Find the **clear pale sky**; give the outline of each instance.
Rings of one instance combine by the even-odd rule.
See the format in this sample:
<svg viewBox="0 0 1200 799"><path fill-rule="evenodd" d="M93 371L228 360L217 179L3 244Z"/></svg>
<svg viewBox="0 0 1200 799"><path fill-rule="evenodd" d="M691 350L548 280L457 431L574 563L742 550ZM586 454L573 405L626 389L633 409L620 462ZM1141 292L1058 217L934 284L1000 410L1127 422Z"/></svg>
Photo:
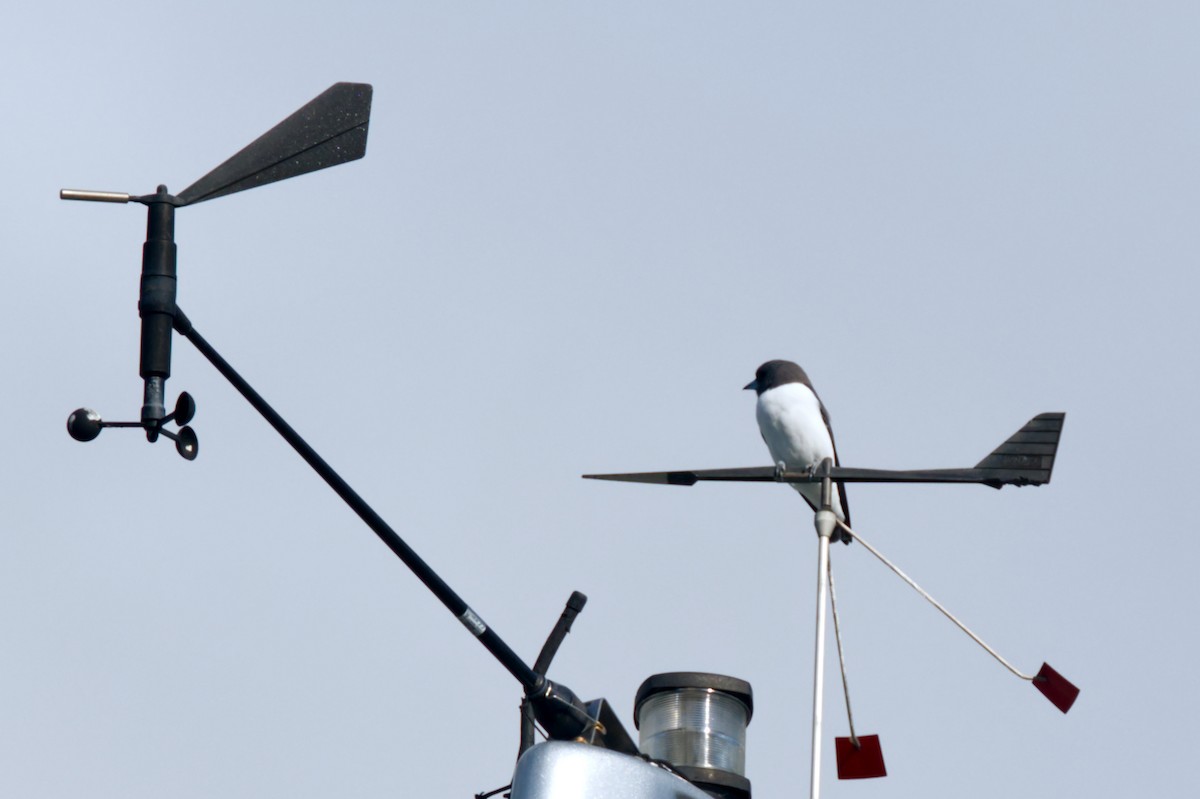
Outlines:
<svg viewBox="0 0 1200 799"><path fill-rule="evenodd" d="M518 686L187 343L177 338L169 393L192 392L202 453L193 464L129 431L110 430L86 446L65 435L67 413L84 404L112 420L136 418L141 402L136 304L145 209L58 201L60 187L149 193L161 182L177 192L337 80L375 85L366 159L178 212L179 302L200 330L519 653L531 661L573 588L591 598L550 673L585 697L607 696L632 730L632 696L646 675L669 670L709 670L749 679L756 693L746 766L759 799L800 796L807 790L815 543L808 508L784 486L638 487L579 480L583 472L767 465L745 382L771 357L801 362L830 410L844 464L890 468L970 466L1039 411L1068 413L1053 484L1035 489L851 487L855 526L1023 670L1048 662L1083 689L1067 717L985 655L857 546L834 551L858 730L882 736L888 779L837 784L828 744L826 797L1183 796L1194 782L1196 618L1196 259L1200 251L1200 12L1194 3L306 3L59 3L11 10L1 31L4 165L0 367L5 375L0 460L0 795L8 797L463 797L508 783L517 744ZM826 713L829 739L847 731L832 679Z"/></svg>

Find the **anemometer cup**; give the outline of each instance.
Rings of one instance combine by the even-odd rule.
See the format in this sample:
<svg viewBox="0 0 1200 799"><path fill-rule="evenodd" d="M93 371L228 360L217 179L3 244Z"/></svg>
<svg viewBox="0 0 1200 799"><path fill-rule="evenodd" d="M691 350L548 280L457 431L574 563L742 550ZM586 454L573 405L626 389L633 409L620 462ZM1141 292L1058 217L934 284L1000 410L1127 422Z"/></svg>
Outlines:
<svg viewBox="0 0 1200 799"><path fill-rule="evenodd" d="M185 425L176 434L161 428L157 431L175 442L177 453L186 460L190 461L195 460L198 454L198 438L193 429Z"/></svg>
<svg viewBox="0 0 1200 799"><path fill-rule="evenodd" d="M174 411L162 420L164 423L168 421L175 421L178 425L183 426L187 425L194 417L196 412L196 404L193 398L187 392L183 392L179 395Z"/></svg>

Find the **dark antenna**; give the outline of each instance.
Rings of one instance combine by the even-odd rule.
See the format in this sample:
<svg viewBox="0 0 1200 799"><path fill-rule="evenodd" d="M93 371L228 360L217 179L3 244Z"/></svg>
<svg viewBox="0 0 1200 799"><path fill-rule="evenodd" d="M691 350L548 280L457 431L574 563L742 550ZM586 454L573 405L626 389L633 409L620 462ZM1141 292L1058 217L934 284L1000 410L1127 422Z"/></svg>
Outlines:
<svg viewBox="0 0 1200 799"><path fill-rule="evenodd" d="M808 471L790 471L782 462L773 467L763 467L584 475L584 478L664 485L691 486L703 481L738 482L817 483L822 486L822 503L813 520L818 532L818 593L813 712L812 797L818 797L822 714L826 592L833 585L829 565L829 542L836 527L842 527L844 541L857 540L1016 676L1028 681L1064 714L1070 709L1080 690L1045 663L1035 676L1016 669L854 531L838 520L831 507L833 483L958 483L986 485L998 489L1005 487L1049 484L1065 417L1064 413L1042 413L1031 420L972 468L910 470L903 471L839 467L827 459ZM839 778L848 779L886 776L879 736L857 736L849 709L849 690L846 686L846 700L851 736L835 739ZM843 681L845 686L845 673L835 599L833 609Z"/></svg>

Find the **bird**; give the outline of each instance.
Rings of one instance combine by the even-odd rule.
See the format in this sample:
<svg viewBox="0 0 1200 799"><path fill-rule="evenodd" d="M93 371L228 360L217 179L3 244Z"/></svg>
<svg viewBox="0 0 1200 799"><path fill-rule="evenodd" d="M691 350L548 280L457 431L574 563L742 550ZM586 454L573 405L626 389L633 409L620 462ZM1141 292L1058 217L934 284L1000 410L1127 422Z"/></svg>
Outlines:
<svg viewBox="0 0 1200 799"><path fill-rule="evenodd" d="M804 370L794 362L783 360L773 360L763 363L756 371L755 379L745 386L743 390L753 390L757 393L756 415L761 435L775 463L782 463L790 471L806 471L816 467L826 458L832 458L835 467L840 465L828 413ZM850 515L843 482L836 482L833 488L832 506L835 514L846 526L850 527ZM819 508L821 488L819 483L791 483L793 487L815 511ZM849 544L852 536L839 525L830 538Z"/></svg>

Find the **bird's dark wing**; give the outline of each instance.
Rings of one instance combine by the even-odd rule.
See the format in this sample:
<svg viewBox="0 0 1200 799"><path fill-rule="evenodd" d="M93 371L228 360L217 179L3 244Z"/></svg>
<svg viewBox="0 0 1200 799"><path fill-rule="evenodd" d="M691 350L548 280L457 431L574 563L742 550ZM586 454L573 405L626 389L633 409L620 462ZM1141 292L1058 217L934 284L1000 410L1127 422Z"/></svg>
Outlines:
<svg viewBox="0 0 1200 799"><path fill-rule="evenodd" d="M837 451L835 438L830 424L829 415L823 403L818 399L819 406L823 420L829 434L834 453L834 466L840 466L840 459ZM837 481L841 508L846 526L852 527L844 481ZM849 534L839 530L843 541L848 544L850 540Z"/></svg>

